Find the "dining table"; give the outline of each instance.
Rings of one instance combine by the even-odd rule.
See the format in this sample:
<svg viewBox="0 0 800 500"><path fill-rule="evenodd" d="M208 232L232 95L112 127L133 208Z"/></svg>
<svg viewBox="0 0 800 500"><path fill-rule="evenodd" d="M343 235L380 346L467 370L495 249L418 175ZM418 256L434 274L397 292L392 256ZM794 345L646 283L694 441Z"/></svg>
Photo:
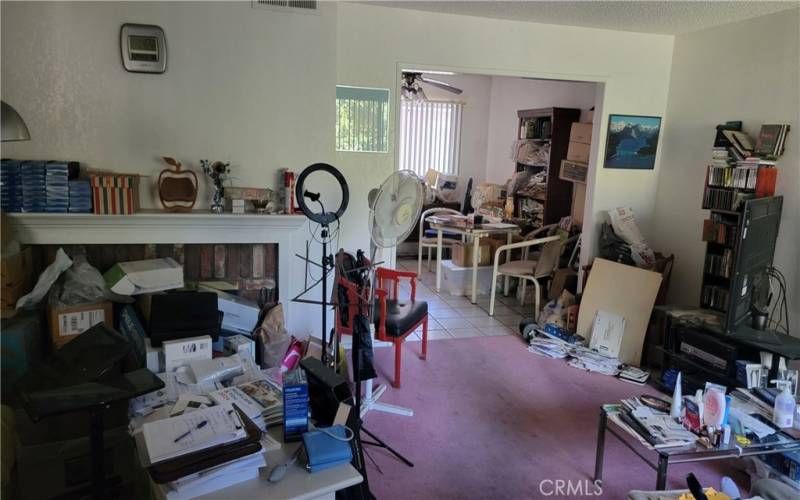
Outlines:
<svg viewBox="0 0 800 500"><path fill-rule="evenodd" d="M443 215L434 215L426 219L432 229L437 232L436 253L436 291L440 292L441 282L441 270L443 239L444 233L463 235L473 247L472 256L471 303L475 304L477 300L477 278L479 258L480 239L495 235L506 235L507 243L512 243L514 235L520 234L520 228L515 224L500 222L495 223L489 222L474 224L470 224L467 219ZM506 250L506 259L509 260L511 250ZM503 279L508 280L508 276Z"/></svg>

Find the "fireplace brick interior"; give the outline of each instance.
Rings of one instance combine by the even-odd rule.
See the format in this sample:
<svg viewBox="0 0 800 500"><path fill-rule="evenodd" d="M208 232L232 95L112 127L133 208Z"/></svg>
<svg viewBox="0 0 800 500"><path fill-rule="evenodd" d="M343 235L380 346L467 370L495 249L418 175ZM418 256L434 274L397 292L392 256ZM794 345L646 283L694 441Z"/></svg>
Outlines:
<svg viewBox="0 0 800 500"><path fill-rule="evenodd" d="M39 245L34 247L34 265L38 274L54 259L56 251L61 247L71 256L80 251L78 247L85 249L87 260L102 273L118 262L170 257L183 265L185 281L202 281L223 280L237 283L240 291L239 295L258 302L273 302L277 300L278 264L278 243L267 244L129 244L111 245L107 244L77 245Z"/></svg>

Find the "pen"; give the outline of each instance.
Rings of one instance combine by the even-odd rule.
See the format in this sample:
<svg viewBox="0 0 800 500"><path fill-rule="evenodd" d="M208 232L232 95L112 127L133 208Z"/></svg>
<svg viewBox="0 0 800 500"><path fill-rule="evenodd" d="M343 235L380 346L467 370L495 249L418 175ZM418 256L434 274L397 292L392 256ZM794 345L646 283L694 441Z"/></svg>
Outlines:
<svg viewBox="0 0 800 500"><path fill-rule="evenodd" d="M191 433L193 429L190 429L173 440L175 444L176 443L181 440L187 436ZM205 420L199 423L198 423L194 429L199 429L207 425L208 422L209 421Z"/></svg>

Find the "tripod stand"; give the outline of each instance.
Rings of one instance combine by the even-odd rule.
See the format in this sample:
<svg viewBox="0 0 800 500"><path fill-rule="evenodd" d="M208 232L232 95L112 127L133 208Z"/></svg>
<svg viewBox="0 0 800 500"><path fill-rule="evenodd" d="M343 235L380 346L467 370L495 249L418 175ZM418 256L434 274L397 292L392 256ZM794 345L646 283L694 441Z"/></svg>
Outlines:
<svg viewBox="0 0 800 500"><path fill-rule="evenodd" d="M364 319L370 317L369 311L372 305L364 298L369 296L370 286L369 280L362 275L358 277L352 276L353 281L347 279L347 275L340 277L337 285L343 287L346 291L346 311L351 319L352 329L352 355L353 375L355 386L355 399L356 416L355 420L357 427L354 431L366 433L373 441L362 440L362 444L374 446L385 449L409 467L415 467L411 461L363 426L362 392L361 388L362 378L361 362L362 358L362 335L369 332L363 332L364 324L368 329L370 322ZM358 267L349 273L371 269L372 264L364 262L363 252L359 251L356 263ZM367 383L370 388L373 384Z"/></svg>

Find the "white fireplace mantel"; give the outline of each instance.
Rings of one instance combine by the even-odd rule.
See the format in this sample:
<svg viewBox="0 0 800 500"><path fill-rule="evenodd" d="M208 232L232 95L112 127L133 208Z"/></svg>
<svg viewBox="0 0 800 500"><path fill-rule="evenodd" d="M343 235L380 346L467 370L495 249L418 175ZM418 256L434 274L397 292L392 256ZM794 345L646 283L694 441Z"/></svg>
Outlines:
<svg viewBox="0 0 800 500"><path fill-rule="evenodd" d="M11 224L15 238L22 244L215 244L238 243L245 244L278 243L278 277L279 299L284 305L287 328L291 334L312 333L319 337L320 312L318 307L306 304L292 303L291 299L303 290L306 264L294 255L306 253L306 242L310 240L309 251L312 259L318 260L320 250L307 231L308 219L300 215L227 214L196 211L190 213L172 214L159 211L143 211L132 215L111 215L48 213L18 213L4 214L3 224ZM318 289L307 297L319 300L320 296Z"/></svg>

